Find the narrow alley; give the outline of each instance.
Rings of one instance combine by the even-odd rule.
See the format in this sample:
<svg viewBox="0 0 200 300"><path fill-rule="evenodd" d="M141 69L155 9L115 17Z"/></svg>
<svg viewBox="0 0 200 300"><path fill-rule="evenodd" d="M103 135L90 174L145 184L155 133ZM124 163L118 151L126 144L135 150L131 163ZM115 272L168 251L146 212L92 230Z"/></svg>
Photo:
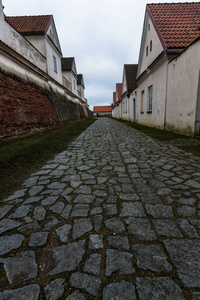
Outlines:
<svg viewBox="0 0 200 300"><path fill-rule="evenodd" d="M50 299L80 300L84 299L125 300L140 299L144 300L189 299L196 300L200 298L200 162L198 157L165 143L159 142L121 123L109 118L100 118L90 127L70 144L69 148L50 161L23 183L23 188L2 202L0 209L0 299L25 299L29 300Z"/></svg>

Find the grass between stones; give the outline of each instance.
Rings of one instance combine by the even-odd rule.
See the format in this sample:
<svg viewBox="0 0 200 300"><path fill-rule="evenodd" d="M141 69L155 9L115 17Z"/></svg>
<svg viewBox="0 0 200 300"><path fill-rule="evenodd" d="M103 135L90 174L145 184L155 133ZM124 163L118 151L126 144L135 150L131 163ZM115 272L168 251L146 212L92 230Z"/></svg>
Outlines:
<svg viewBox="0 0 200 300"><path fill-rule="evenodd" d="M21 186L22 182L26 179L46 162L57 154L65 150L69 143L72 141L88 127L94 123L96 119L89 119L79 122L72 122L65 124L61 127L45 131L26 137L19 138L0 142L0 200L6 197Z"/></svg>
<svg viewBox="0 0 200 300"><path fill-rule="evenodd" d="M164 130L162 130L142 125L138 124L134 122L118 119L114 118L114 120L124 123L129 126L148 135L149 136L157 139L161 141L168 142L188 152L190 152L195 155L200 156L200 138L199 136L195 136L195 138L182 135Z"/></svg>

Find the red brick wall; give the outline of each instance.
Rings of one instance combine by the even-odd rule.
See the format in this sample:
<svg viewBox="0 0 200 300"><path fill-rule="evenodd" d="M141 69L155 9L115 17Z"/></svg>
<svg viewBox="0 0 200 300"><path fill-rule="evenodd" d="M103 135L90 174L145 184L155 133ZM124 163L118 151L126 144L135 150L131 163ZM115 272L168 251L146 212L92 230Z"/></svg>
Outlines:
<svg viewBox="0 0 200 300"><path fill-rule="evenodd" d="M44 93L35 87L29 84L25 84L13 77L12 76L4 75L0 71L0 137L7 137L16 136L33 131L40 130L46 128L53 127L60 124L54 105Z"/></svg>

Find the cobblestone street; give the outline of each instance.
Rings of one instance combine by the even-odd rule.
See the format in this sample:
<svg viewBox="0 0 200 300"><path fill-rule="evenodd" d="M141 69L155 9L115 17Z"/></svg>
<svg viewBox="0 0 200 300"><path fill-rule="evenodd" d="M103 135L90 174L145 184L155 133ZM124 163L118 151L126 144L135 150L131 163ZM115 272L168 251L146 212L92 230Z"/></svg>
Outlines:
<svg viewBox="0 0 200 300"><path fill-rule="evenodd" d="M1 203L0 216L0 300L9 299L25 300L52 299L80 300L84 299L125 300L133 299L154 300L200 299L200 159L167 143L159 142L115 120L103 118L98 120L75 140L66 150L50 161L23 183L23 188Z"/></svg>

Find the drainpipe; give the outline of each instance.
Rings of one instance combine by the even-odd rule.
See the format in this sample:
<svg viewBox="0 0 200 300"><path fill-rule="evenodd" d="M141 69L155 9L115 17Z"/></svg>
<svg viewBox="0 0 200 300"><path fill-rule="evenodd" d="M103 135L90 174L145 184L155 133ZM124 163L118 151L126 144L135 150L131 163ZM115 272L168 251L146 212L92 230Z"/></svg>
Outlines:
<svg viewBox="0 0 200 300"><path fill-rule="evenodd" d="M166 86L165 101L164 116L164 131L166 128L166 122L167 110L166 112L167 108L167 103L168 89L168 70L169 64L167 59L167 70L166 74L167 72L166 77Z"/></svg>

